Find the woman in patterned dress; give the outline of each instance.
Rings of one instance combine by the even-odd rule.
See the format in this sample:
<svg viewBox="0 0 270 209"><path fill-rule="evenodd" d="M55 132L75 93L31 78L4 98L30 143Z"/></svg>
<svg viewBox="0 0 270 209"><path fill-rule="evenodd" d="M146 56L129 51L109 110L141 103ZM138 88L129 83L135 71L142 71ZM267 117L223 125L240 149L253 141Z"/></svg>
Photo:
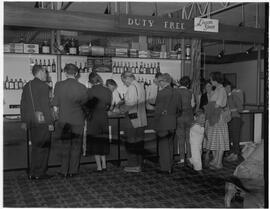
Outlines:
<svg viewBox="0 0 270 209"><path fill-rule="evenodd" d="M217 87L216 88L211 96L210 100L206 107L206 113L208 121L207 122L207 135L208 139L207 143L206 148L213 152L213 160L209 163L211 168L215 169L219 169L223 167L222 161L224 152L225 151L229 150L229 143L228 128L227 123L222 116L223 108L225 108L227 103L227 95L225 90L222 84L223 80L223 75L219 72L212 72L210 75L210 80L213 86Z"/></svg>

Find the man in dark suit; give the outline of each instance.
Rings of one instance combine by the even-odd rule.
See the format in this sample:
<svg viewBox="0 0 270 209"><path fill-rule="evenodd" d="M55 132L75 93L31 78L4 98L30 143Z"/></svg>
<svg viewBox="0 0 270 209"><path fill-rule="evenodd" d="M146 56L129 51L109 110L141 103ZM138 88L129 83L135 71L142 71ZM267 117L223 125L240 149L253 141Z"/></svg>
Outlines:
<svg viewBox="0 0 270 209"><path fill-rule="evenodd" d="M51 177L46 174L48 165L49 153L51 142L50 131L53 131L53 120L50 108L49 91L49 86L45 82L47 79L47 70L40 65L34 65L32 69L32 73L35 78L26 84L23 89L21 100L21 112L22 128L26 130L28 129L30 134L30 140L32 144L31 161L29 179L45 179ZM35 111L42 112L43 123L38 123L35 117Z"/></svg>
<svg viewBox="0 0 270 209"><path fill-rule="evenodd" d="M161 90L158 92L156 101L155 118L154 116L155 122L155 127L159 140L159 152L160 172L164 173L168 173L168 174L172 172L173 158L173 139L176 127L176 119L179 106L181 103L180 98L173 88L170 86L171 78L169 74L166 73L159 76L158 79L159 86Z"/></svg>
<svg viewBox="0 0 270 209"><path fill-rule="evenodd" d="M53 102L54 110L59 113L59 119L57 128L62 130L61 138L62 144L62 161L60 170L59 174L64 177L71 177L78 174L82 145L82 141L84 122L85 118L83 113L82 106L87 100L87 88L76 80L76 77L78 73L78 68L73 64L67 64L64 69L65 74L67 79L63 81L57 82L55 86Z"/></svg>

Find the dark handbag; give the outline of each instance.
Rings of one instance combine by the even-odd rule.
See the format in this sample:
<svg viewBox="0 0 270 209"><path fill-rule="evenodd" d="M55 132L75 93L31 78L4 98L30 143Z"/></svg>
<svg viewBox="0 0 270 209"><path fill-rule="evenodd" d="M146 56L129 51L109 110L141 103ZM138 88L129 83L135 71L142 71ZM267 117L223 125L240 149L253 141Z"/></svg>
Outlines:
<svg viewBox="0 0 270 209"><path fill-rule="evenodd" d="M39 111L36 111L33 98L31 86L31 82L30 80L29 87L30 95L33 108L34 112L34 122L39 124L43 124L46 123L45 118L43 112Z"/></svg>
<svg viewBox="0 0 270 209"><path fill-rule="evenodd" d="M128 115L129 119L137 119L138 118L138 114L136 113L131 113L129 114Z"/></svg>

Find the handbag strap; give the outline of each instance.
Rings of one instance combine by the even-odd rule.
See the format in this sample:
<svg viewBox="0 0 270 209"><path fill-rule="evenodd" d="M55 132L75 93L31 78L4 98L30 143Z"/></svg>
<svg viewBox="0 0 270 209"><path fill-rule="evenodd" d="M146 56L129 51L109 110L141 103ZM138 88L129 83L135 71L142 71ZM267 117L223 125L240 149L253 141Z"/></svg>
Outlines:
<svg viewBox="0 0 270 209"><path fill-rule="evenodd" d="M139 100L138 102L139 98L138 91L136 85L133 84L134 88L135 86L137 97L137 105L136 103L137 111L136 111L138 114L138 108L139 110L138 106Z"/></svg>
<svg viewBox="0 0 270 209"><path fill-rule="evenodd" d="M33 98L31 84L31 80L29 83L29 90L32 104L34 111L35 113L35 107Z"/></svg>

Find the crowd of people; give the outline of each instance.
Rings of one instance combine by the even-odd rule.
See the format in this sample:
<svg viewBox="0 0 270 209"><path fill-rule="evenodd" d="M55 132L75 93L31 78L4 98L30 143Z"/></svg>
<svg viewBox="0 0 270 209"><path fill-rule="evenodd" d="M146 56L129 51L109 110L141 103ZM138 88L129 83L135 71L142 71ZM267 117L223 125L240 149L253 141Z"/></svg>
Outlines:
<svg viewBox="0 0 270 209"><path fill-rule="evenodd" d="M180 87L173 86L171 76L167 73L157 73L151 89L145 91L144 86L137 82L133 73L126 71L121 74L121 81L128 88L122 99L117 90L117 83L112 79L108 79L105 84L99 74L95 70L89 74L89 81L91 88L87 88L77 80L78 68L73 64L67 64L64 69L66 79L56 83L52 102L49 97L49 87L46 83L47 70L39 65L33 65L32 72L35 77L24 86L21 101L21 110L22 128L29 131L32 144L31 162L29 179L40 179L49 178L47 171L52 132L61 139L61 166L59 170L59 175L66 178L78 175L83 143L83 136L85 132L87 144L86 149L88 155L93 155L97 166L96 172L101 172L107 170L106 157L110 151L108 112L117 109L119 113L124 114L126 119L125 128L126 139L125 144L127 155L127 164L123 170L127 172L141 172L143 168L143 157L145 130L148 124L147 117L147 111L151 111L154 115L154 127L159 143L159 168L156 172L171 174L176 163L182 166L188 166L199 172L203 169L203 165L208 166L212 169L221 169L223 166L224 152L231 151L225 159L229 161L237 160L240 151L239 144L241 121L239 112L243 107L243 94L241 90L237 89L229 82L223 80L223 75L219 72L211 72L209 80L205 81L203 91L196 105L195 97L191 90L192 80L187 76L183 76L180 80ZM202 161L202 153L205 149L205 156Z"/></svg>

